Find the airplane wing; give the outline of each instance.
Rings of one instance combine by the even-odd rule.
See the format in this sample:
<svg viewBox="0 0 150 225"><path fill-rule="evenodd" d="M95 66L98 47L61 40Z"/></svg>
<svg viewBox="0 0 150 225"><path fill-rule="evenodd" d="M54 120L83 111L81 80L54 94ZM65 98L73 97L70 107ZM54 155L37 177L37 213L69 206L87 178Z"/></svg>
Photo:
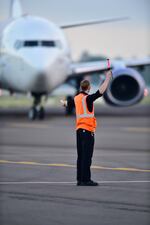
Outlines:
<svg viewBox="0 0 150 225"><path fill-rule="evenodd" d="M126 60L124 61L125 65L125 66L130 67L135 67L146 66L150 65L150 59L148 56L147 58L139 59L134 59Z"/></svg>
<svg viewBox="0 0 150 225"><path fill-rule="evenodd" d="M107 65L107 61L105 60L106 61L102 60L104 61L87 62L73 63L71 66L72 75L70 75L70 77L82 76L95 74L97 72L102 73L108 69ZM135 68L143 66L147 66L150 65L150 58L142 58L144 59L140 59L122 60L112 60L111 63L111 69L118 68L132 67L132 68L136 67Z"/></svg>
<svg viewBox="0 0 150 225"><path fill-rule="evenodd" d="M72 75L70 76L74 76L78 75L82 76L83 74L83 76L87 74L91 75L96 73L97 72L103 72L107 70L107 62L105 61L95 61L93 62L85 62L73 63L71 66Z"/></svg>
<svg viewBox="0 0 150 225"><path fill-rule="evenodd" d="M63 29L73 28L83 26L98 24L104 23L115 22L130 19L127 17L120 17L118 18L114 18L99 20L88 21L84 22L73 23L71 24L61 25L59 26Z"/></svg>
<svg viewBox="0 0 150 225"><path fill-rule="evenodd" d="M106 103L110 105L117 106L130 106L135 104L141 101L148 91L147 91L144 79L140 73L137 69L144 69L142 68L150 65L150 56L149 58L125 60L110 60L111 64L110 68L112 69L113 73L113 78L111 83L107 90L104 94L103 97ZM108 70L108 67L107 60L102 60L104 61L86 62L74 63L71 65L72 73L67 79L66 82L76 87L77 91L79 90L81 80L86 76L91 76L97 73L101 75L104 71ZM76 81L75 83L71 81Z"/></svg>

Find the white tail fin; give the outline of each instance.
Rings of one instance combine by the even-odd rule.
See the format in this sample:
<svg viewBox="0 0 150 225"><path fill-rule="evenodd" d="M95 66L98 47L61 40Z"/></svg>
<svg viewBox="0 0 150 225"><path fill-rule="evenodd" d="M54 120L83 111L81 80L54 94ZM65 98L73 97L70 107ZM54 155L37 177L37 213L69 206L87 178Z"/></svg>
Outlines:
<svg viewBox="0 0 150 225"><path fill-rule="evenodd" d="M10 17L13 18L17 18L23 15L21 4L19 0L11 0L10 11Z"/></svg>

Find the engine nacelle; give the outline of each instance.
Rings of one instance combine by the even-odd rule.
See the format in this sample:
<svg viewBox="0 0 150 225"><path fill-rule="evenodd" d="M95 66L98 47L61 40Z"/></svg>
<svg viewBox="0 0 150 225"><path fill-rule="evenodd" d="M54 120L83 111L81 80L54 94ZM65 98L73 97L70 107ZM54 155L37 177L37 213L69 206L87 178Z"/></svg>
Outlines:
<svg viewBox="0 0 150 225"><path fill-rule="evenodd" d="M103 96L106 102L111 105L122 106L130 106L135 104L142 100L142 99L144 96L144 92L145 84L144 80L140 74L136 70L129 68L118 68L120 69L115 69L112 71L113 75L113 79L110 84L107 90L104 94L104 96Z"/></svg>

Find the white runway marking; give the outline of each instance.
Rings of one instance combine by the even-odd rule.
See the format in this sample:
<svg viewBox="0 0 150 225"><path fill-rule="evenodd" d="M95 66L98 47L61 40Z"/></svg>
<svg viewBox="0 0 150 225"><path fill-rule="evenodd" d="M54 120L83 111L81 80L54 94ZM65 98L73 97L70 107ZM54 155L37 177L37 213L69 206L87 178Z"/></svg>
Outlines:
<svg viewBox="0 0 150 225"><path fill-rule="evenodd" d="M64 185L62 184L69 185L76 184L76 182L57 182L41 181L24 181L26 182L19 181L21 182L13 181L9 181L7 182L0 182L0 185L7 185L11 184L9 185L17 184L15 185L20 184L45 184L60 185ZM125 181L125 180L123 181L96 181L100 184L110 184L117 183L115 184L126 183L150 183L150 180L129 180Z"/></svg>

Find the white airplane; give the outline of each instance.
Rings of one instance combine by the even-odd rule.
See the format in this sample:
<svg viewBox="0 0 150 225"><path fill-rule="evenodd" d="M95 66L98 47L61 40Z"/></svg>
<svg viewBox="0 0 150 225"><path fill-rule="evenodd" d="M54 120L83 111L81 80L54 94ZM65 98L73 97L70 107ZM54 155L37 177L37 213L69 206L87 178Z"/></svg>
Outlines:
<svg viewBox="0 0 150 225"><path fill-rule="evenodd" d="M93 74L97 72L101 74L107 69L107 63L103 61L84 63L72 63L70 49L63 33L63 29L74 27L120 20L125 19L123 18L110 19L99 21L92 21L80 23L58 26L51 22L45 19L25 14L22 13L21 6L19 0L13 0L11 7L11 15L7 22L1 23L0 42L0 88L8 90L12 93L16 92L25 93L31 93L34 99L33 105L29 112L29 118L34 120L37 116L40 120L44 118L44 108L41 104L41 97L46 96L57 87L64 82L72 80L76 80L76 88L79 92L79 85L84 76ZM104 95L105 101L109 104L119 106L130 106L140 101L144 95L145 83L141 75L133 68L139 66L150 65L150 59L149 59L125 61L112 61L111 66L113 74L113 79L108 89ZM67 114L72 113L73 109L72 98L68 96L68 106L66 109Z"/></svg>

